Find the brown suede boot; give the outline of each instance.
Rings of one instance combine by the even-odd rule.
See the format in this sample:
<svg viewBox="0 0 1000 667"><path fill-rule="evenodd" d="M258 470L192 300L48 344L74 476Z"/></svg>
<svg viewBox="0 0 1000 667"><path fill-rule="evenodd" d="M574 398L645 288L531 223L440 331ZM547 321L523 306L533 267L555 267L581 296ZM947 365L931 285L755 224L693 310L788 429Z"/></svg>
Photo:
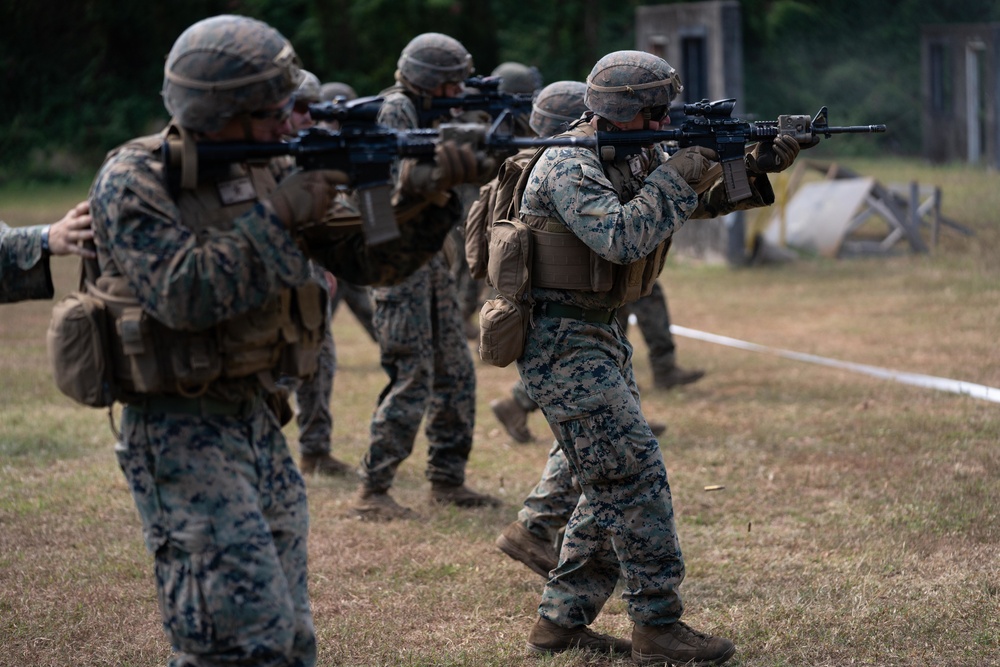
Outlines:
<svg viewBox="0 0 1000 667"><path fill-rule="evenodd" d="M699 380L705 375L705 371L700 369L686 369L676 366L671 367L660 371L654 370L653 376L655 388L662 390L668 390L678 386L690 384Z"/></svg>
<svg viewBox="0 0 1000 667"><path fill-rule="evenodd" d="M519 443L526 443L534 441L534 437L526 425L528 412L512 397L492 400L490 406L495 416L511 437Z"/></svg>
<svg viewBox="0 0 1000 667"><path fill-rule="evenodd" d="M559 626L540 616L529 633L527 644L529 651L538 654L548 654L562 652L573 649L577 649L602 653L615 653L626 654L630 652L632 645L630 641L595 632L584 626L567 629Z"/></svg>
<svg viewBox="0 0 1000 667"><path fill-rule="evenodd" d="M359 519L370 521L390 521L396 519L414 519L420 517L412 510L396 503L387 492L369 489L362 486L358 492L353 506L350 511L351 515Z"/></svg>
<svg viewBox="0 0 1000 667"><path fill-rule="evenodd" d="M549 573L557 565L558 557L552 542L536 536L526 528L519 521L515 521L506 526L496 541L496 546L509 557L522 563L544 578L548 579Z"/></svg>
<svg viewBox="0 0 1000 667"><path fill-rule="evenodd" d="M474 491L463 484L453 485L440 482L432 482L430 494L432 502L440 504L449 504L464 508L489 506L494 507L500 506L501 502L495 498L486 494L482 494Z"/></svg>
<svg viewBox="0 0 1000 667"><path fill-rule="evenodd" d="M337 476L346 475L351 472L351 466L348 464L335 458L329 454L303 454L300 463L300 468L303 475L307 475L316 473L327 476Z"/></svg>
<svg viewBox="0 0 1000 667"><path fill-rule="evenodd" d="M678 621L672 624L664 626L648 626L634 625L632 633L632 660L639 664L702 666L724 664L735 652L735 645L728 639L712 636L699 632L682 622Z"/></svg>

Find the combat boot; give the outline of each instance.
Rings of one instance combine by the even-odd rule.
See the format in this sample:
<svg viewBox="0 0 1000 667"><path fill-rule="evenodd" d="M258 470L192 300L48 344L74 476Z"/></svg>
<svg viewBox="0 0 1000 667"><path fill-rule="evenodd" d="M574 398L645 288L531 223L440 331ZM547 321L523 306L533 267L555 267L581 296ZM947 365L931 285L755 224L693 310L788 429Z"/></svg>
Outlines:
<svg viewBox="0 0 1000 667"><path fill-rule="evenodd" d="M664 390L668 390L678 386L690 384L699 380L705 375L705 371L700 369L684 369L678 366L674 365L659 371L655 369L653 375L654 385L657 389Z"/></svg>
<svg viewBox="0 0 1000 667"><path fill-rule="evenodd" d="M632 644L629 640L619 639L612 636L598 633L591 630L586 626L580 626L568 629L559 626L540 616L529 633L527 644L529 651L538 654L558 653L573 649L578 649L602 653L615 653L628 654L632 649Z"/></svg>
<svg viewBox="0 0 1000 667"><path fill-rule="evenodd" d="M454 485L441 482L432 482L430 493L431 501L438 504L449 504L464 508L489 506L490 507L497 507L501 504L499 500L486 494L482 494L474 491L463 484Z"/></svg>
<svg viewBox="0 0 1000 667"><path fill-rule="evenodd" d="M667 431L667 424L658 421L652 420L646 420L650 428L652 433L656 437L658 437Z"/></svg>
<svg viewBox="0 0 1000 667"><path fill-rule="evenodd" d="M682 622L678 621L667 626L648 626L634 625L632 633L632 660L639 664L674 665L720 665L727 661L735 652L735 645L728 639L712 636L699 632Z"/></svg>
<svg viewBox="0 0 1000 667"><path fill-rule="evenodd" d="M353 506L350 511L351 515L362 520L373 521L390 521L396 519L409 519L420 518L413 510L400 505L385 491L374 490L361 486L358 492Z"/></svg>
<svg viewBox="0 0 1000 667"><path fill-rule="evenodd" d="M348 464L335 458L329 454L303 454L300 463L300 468L303 475L316 474L327 476L336 476L347 475L351 470L351 466Z"/></svg>
<svg viewBox="0 0 1000 667"><path fill-rule="evenodd" d="M538 537L532 533L517 520L505 527L496 540L496 545L500 550L511 558L524 564L534 572L547 579L550 571L556 567L558 560L558 555L551 541Z"/></svg>
<svg viewBox="0 0 1000 667"><path fill-rule="evenodd" d="M510 437L519 443L526 443L534 441L534 437L527 426L527 419L528 413L512 396L505 399L496 399L490 402L490 406L496 418L504 427Z"/></svg>

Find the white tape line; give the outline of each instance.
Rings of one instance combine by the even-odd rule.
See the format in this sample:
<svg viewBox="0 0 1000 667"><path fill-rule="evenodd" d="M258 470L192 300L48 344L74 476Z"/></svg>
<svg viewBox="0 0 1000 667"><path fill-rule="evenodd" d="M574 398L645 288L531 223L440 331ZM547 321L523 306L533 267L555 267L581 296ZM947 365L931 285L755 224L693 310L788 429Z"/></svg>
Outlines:
<svg viewBox="0 0 1000 667"><path fill-rule="evenodd" d="M674 325L670 326L672 334L741 349L772 354L782 357L837 368L844 369L906 384L941 390L1000 403L1000 389L982 385L933 376L897 371L867 365L841 361L809 354L768 347L731 338Z"/></svg>

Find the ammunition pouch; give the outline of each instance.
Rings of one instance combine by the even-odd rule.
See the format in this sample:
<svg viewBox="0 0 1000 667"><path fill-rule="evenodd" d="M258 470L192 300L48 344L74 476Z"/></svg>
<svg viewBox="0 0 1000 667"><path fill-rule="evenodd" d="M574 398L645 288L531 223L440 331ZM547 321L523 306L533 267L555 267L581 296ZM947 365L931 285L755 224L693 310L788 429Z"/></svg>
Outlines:
<svg viewBox="0 0 1000 667"><path fill-rule="evenodd" d="M325 335L326 293L317 283L309 283L294 290L284 290L260 308L206 330L191 332L171 329L152 317L129 292L123 279L103 277L84 291L72 293L55 306L47 337L56 382L62 392L82 404L97 407L109 406L116 399L134 404L151 395L174 395L191 398L204 395L214 381L264 374L306 376L316 373L320 350Z"/></svg>
<svg viewBox="0 0 1000 667"><path fill-rule="evenodd" d="M494 366L505 367L522 355L526 336L531 317L531 303L530 299L532 246L530 229L523 223L517 220L498 220L493 225L489 245L488 282L497 290L499 296L484 303L480 313L480 358Z"/></svg>

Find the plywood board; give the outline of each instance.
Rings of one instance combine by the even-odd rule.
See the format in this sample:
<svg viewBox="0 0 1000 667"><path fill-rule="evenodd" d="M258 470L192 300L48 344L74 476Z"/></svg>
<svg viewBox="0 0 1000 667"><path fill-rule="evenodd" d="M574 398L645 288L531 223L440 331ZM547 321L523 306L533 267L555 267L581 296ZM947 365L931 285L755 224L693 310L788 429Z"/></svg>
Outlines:
<svg viewBox="0 0 1000 667"><path fill-rule="evenodd" d="M836 257L852 222L874 185L874 178L851 178L808 183L798 189L785 209L785 243L788 247L829 257ZM763 235L767 242L776 246L781 245L781 222L780 211L775 211Z"/></svg>

